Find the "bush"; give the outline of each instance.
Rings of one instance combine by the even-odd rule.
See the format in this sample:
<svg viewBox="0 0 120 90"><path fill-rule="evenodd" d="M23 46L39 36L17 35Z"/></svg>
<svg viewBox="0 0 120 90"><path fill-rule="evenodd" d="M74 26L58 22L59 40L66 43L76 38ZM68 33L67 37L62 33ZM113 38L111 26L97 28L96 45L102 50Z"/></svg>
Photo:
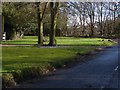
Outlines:
<svg viewBox="0 0 120 90"><path fill-rule="evenodd" d="M50 74L49 73L50 71L54 71L56 69L52 66L54 66L58 68L63 66L63 62L58 62L60 63L56 63L52 64L46 63L42 65L38 66L27 67L22 69L23 70L18 70L12 73L9 73L3 74L3 78L2 76L3 82L2 80L3 84L3 88L5 88L12 87L16 85L16 81L18 83L23 81L26 80L33 78L45 76Z"/></svg>
<svg viewBox="0 0 120 90"><path fill-rule="evenodd" d="M54 66L55 68L59 68L63 67L64 63L65 62L59 61L51 63L53 67Z"/></svg>
<svg viewBox="0 0 120 90"><path fill-rule="evenodd" d="M18 70L15 72L13 74L15 81L19 82L24 80L36 77L40 77L48 74L50 70L51 72L53 69L53 67L49 64L44 64L46 65L36 66L28 67L21 70Z"/></svg>
<svg viewBox="0 0 120 90"><path fill-rule="evenodd" d="M22 81L23 77L24 78L22 74L22 71L20 70L16 70L18 71L13 72L13 76L15 81L18 82L18 81Z"/></svg>
<svg viewBox="0 0 120 90"><path fill-rule="evenodd" d="M28 67L21 70L19 70L13 73L13 74L15 81L20 82L31 78L38 77L42 76L43 72L42 73L41 67L33 66L35 67Z"/></svg>
<svg viewBox="0 0 120 90"><path fill-rule="evenodd" d="M16 85L16 82L15 82L12 74L6 73L7 74L3 74L2 77L2 87L5 88L12 87Z"/></svg>

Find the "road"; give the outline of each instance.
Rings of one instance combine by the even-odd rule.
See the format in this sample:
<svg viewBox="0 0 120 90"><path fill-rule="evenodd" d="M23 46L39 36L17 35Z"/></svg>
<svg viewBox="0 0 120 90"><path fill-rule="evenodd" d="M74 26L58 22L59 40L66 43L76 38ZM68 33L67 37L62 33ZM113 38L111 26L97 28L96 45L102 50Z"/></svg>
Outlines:
<svg viewBox="0 0 120 90"><path fill-rule="evenodd" d="M22 87L31 88L118 88L119 81L118 76L119 65L118 52L119 54L118 46L113 46L112 48L108 48L104 51L102 51L98 54L97 54L95 58L93 58L87 62L78 64L75 66L71 68L60 70L55 73L55 75L43 78L41 81L41 79L31 83L29 83L22 85Z"/></svg>

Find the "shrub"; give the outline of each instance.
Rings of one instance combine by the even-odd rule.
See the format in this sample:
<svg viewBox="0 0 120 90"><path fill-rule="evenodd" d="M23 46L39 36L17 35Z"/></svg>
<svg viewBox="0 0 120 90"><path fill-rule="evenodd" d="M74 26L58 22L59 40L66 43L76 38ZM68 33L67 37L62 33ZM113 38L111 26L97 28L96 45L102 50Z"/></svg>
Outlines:
<svg viewBox="0 0 120 90"><path fill-rule="evenodd" d="M9 73L6 73L2 75L2 86L3 88L12 87L16 85L16 82L14 80L13 75Z"/></svg>
<svg viewBox="0 0 120 90"><path fill-rule="evenodd" d="M54 66L56 68L60 68L64 65L62 61L57 61L59 62L55 62L51 63L53 67Z"/></svg>
<svg viewBox="0 0 120 90"><path fill-rule="evenodd" d="M22 71L20 70L16 70L18 71L13 72L13 76L15 81L17 82L22 80L24 78L22 74Z"/></svg>
<svg viewBox="0 0 120 90"><path fill-rule="evenodd" d="M53 69L53 67L49 64L43 64L45 65L37 66L27 67L21 70L18 70L15 72L13 74L15 81L19 82L24 80L36 77L40 77L48 74L50 70L51 72Z"/></svg>
<svg viewBox="0 0 120 90"><path fill-rule="evenodd" d="M40 67L35 66L33 67L28 67L21 70L15 71L13 74L15 81L19 82L32 78L36 77L40 77L42 75L42 71Z"/></svg>

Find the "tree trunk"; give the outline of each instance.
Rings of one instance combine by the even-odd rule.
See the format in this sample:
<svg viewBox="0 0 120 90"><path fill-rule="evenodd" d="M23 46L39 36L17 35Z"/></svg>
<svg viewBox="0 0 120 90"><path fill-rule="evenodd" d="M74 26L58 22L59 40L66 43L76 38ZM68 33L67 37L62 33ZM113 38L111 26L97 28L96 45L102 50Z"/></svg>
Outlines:
<svg viewBox="0 0 120 90"><path fill-rule="evenodd" d="M115 14L115 10L114 11L114 21L113 28L114 28L113 32L114 34L116 30L115 26L116 27L115 21L116 23ZM115 8L115 6L113 7Z"/></svg>
<svg viewBox="0 0 120 90"><path fill-rule="evenodd" d="M90 16L90 24L91 22L90 27L90 35L88 36L93 37L94 35L94 27L92 19L92 16Z"/></svg>
<svg viewBox="0 0 120 90"><path fill-rule="evenodd" d="M39 2L37 6L38 12L38 21L37 19L38 23L38 46L42 46L43 44L43 26L42 15L42 11L40 5L40 4Z"/></svg>
<svg viewBox="0 0 120 90"><path fill-rule="evenodd" d="M20 31L20 39L22 39L24 35L24 32L22 31Z"/></svg>
<svg viewBox="0 0 120 90"><path fill-rule="evenodd" d="M102 16L103 12L102 14L103 8L102 10L103 6L102 8L102 1L101 4L101 9L100 16L101 20L100 23L100 27L101 31L100 29L101 33L100 31L101 36L103 36L103 29L102 20L103 14Z"/></svg>
<svg viewBox="0 0 120 90"><path fill-rule="evenodd" d="M94 29L93 31L94 28L92 22L90 27L91 29L90 37L93 37L94 35Z"/></svg>
<svg viewBox="0 0 120 90"><path fill-rule="evenodd" d="M51 25L50 30L51 28L50 35L50 41L49 45L52 46L56 44L55 42L55 38L56 26L56 15L53 13L51 13ZM53 10L53 12L54 12L54 11Z"/></svg>
<svg viewBox="0 0 120 90"><path fill-rule="evenodd" d="M56 30L56 26L57 16L57 12L59 4L59 2L53 3L55 2L50 2L51 16L51 21L50 34L50 38L49 45L52 46L56 45L55 34Z"/></svg>

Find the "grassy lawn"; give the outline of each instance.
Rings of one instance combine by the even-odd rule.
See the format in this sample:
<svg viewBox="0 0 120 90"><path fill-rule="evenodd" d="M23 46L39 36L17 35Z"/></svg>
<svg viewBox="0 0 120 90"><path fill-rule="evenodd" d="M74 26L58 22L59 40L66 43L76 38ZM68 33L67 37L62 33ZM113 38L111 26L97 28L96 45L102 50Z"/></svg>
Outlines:
<svg viewBox="0 0 120 90"><path fill-rule="evenodd" d="M56 37L56 41L57 45L73 45L88 46L106 46L107 45L108 46L114 44L112 43L109 41L107 40L109 39L95 38L82 38L68 37ZM15 40L3 41L2 44L37 44L37 36L24 36L24 38L20 40ZM49 41L48 37L45 37L45 41L44 44L48 44L48 40Z"/></svg>
<svg viewBox="0 0 120 90"><path fill-rule="evenodd" d="M96 47L92 48L88 46L108 46L113 45L113 42L109 41L106 39L104 39L104 42L102 38L84 38L66 37L57 37L57 44L60 45L69 45L68 47L50 48L38 48L34 46L28 47L3 47L2 49L3 57L2 55L3 67L3 71L7 71L9 72L14 70L18 70L26 67L37 66L42 66L46 64L51 64L56 66L63 65L64 65L65 62L70 62L71 59L76 57L78 52L79 53L84 54L89 52L95 49L95 48ZM21 40L7 41L1 42L4 44L37 44L37 37L33 36L26 36ZM48 39L48 37L45 37L45 39ZM46 44L49 42L45 42Z"/></svg>
<svg viewBox="0 0 120 90"><path fill-rule="evenodd" d="M92 48L81 46L83 47L77 46L73 46L75 47L69 46L69 47L63 48L62 47L58 48L44 48L28 47L3 47L3 70L6 71L10 72L11 71L15 70L19 70L26 67L37 66L39 66L44 65L49 63L56 66L59 65L57 66L61 65L64 65L65 62L69 62L78 55L76 54L79 53L84 54L89 52L95 49L94 47L90 47Z"/></svg>

